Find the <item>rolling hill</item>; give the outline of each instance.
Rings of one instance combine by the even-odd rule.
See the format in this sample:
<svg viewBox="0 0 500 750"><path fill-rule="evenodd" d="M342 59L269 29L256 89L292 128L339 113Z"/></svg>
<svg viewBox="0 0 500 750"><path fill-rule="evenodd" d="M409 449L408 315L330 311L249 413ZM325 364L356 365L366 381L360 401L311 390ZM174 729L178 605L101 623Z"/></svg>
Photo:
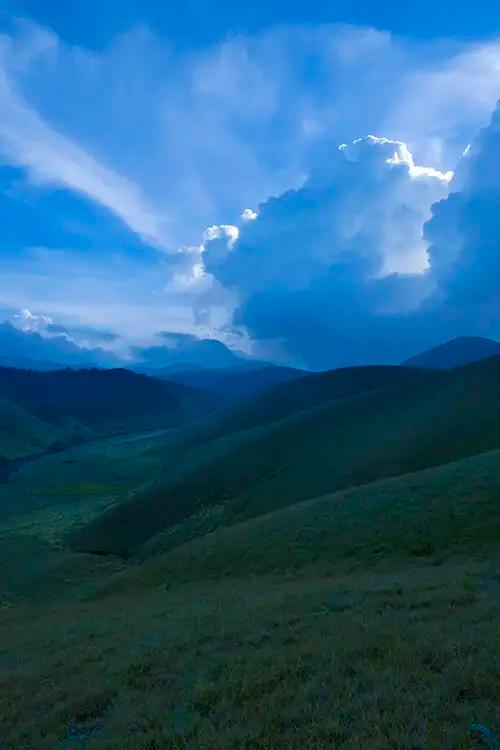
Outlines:
<svg viewBox="0 0 500 750"><path fill-rule="evenodd" d="M440 345L432 348L414 356L402 363L405 366L437 370L450 369L483 360L487 358L500 355L500 343L491 339L480 337L459 337Z"/></svg>
<svg viewBox="0 0 500 750"><path fill-rule="evenodd" d="M17 459L24 456L45 450L58 441L64 439L64 431L55 425L47 423L24 409L10 402L0 398L0 466L5 462Z"/></svg>
<svg viewBox="0 0 500 750"><path fill-rule="evenodd" d="M35 448L45 449L57 441L65 442L78 438L86 439L110 433L163 428L189 420L209 410L217 402L213 395L182 384L166 382L121 369L113 370L60 370L52 372L31 371L0 367L0 397L2 404L0 455L6 459L33 453Z"/></svg>
<svg viewBox="0 0 500 750"><path fill-rule="evenodd" d="M486 555L497 546L500 535L499 489L500 449L443 465L312 499L227 527L223 527L184 543L146 561L144 565L125 572L126 584L118 581L116 586L153 585L163 581L189 581L283 573L298 572L304 569L326 575L339 566L369 567L392 558L401 560L436 555L446 556L469 553Z"/></svg>
<svg viewBox="0 0 500 750"><path fill-rule="evenodd" d="M280 386L285 389L299 389L295 406L303 409L294 413L274 413L272 422L268 411L259 417L257 408L241 406L218 414L211 433L196 423L178 436L166 450L164 474L146 490L122 505L114 508L82 529L72 541L75 549L126 554L137 551L146 543L145 552L155 551L224 525L231 524L319 495L434 466L500 447L500 357L448 372L414 372L411 377L405 369L389 369L390 377L386 385L380 375L376 388L369 388L365 368L357 368L359 391L325 388L322 401L319 388L310 387L309 378ZM342 380L343 371L335 371L329 377ZM314 385L318 377L328 380L328 375L310 376ZM280 404L276 392L269 403ZM287 395L284 404L292 403Z"/></svg>
<svg viewBox="0 0 500 750"><path fill-rule="evenodd" d="M218 395L226 402L235 401L247 398L259 392L288 381L304 376L306 372L294 368L269 365L255 365L221 368L194 368L187 366L183 368L167 368L155 374L156 377L209 391Z"/></svg>
<svg viewBox="0 0 500 750"><path fill-rule="evenodd" d="M29 462L3 487L0 508L0 602L1 676L0 734L8 750L31 747L47 750L83 744L104 750L167 748L333 748L480 748L482 727L498 727L498 600L500 359L492 359L452 371L436 372L407 368L359 368L315 375L277 387L173 429L108 436ZM130 560L78 552L79 548L134 555Z"/></svg>

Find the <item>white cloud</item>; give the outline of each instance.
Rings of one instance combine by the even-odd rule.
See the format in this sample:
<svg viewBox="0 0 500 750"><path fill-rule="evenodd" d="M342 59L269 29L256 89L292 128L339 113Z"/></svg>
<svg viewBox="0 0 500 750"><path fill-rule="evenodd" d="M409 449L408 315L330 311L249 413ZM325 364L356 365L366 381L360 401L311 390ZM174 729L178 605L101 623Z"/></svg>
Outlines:
<svg viewBox="0 0 500 750"><path fill-rule="evenodd" d="M214 227L206 234L203 257L208 270L230 289L234 284L244 296L273 284L285 284L296 289L305 287L314 279L321 276L338 263L349 262L361 263L363 277L374 278L393 272L406 273L422 271L427 265L426 247L422 237L422 225L430 215L431 203L447 194L449 176L433 169L416 165L406 144L386 138L368 136L340 146L320 168L313 171L300 188L289 191L260 205L257 218L250 222L246 222L228 238L228 228Z"/></svg>
<svg viewBox="0 0 500 750"><path fill-rule="evenodd" d="M62 187L73 190L102 205L122 220L131 230L139 235L147 242L163 250L169 250L168 218L149 205L140 188L130 180L104 165L51 126L25 100L9 74L9 70L20 62L15 60L19 50L13 40L0 37L0 158L9 164L25 169L30 182L39 186ZM35 35L33 48L21 46L26 65L40 54L52 50L58 44L54 36L49 37L51 43L41 44L40 38L45 39L41 32Z"/></svg>
<svg viewBox="0 0 500 750"><path fill-rule="evenodd" d="M214 217L237 217L242 209L300 183L309 166L331 148L331 141L350 140L361 132L383 132L403 138L421 160L429 158L446 172L450 168L449 155L461 150L487 109L491 109L500 86L499 43L459 44L414 43L374 29L334 25L272 27L252 36L242 34L187 54L176 52L144 27L119 35L100 53L63 44L55 35L32 25L30 33L5 36L0 44L0 105L3 109L0 136L6 158L29 170L33 180L78 191L107 207L136 232L158 247L173 249L186 241L191 245ZM49 101L50 123L44 113L44 101ZM56 98L44 92L60 91Z"/></svg>
<svg viewBox="0 0 500 750"><path fill-rule="evenodd" d="M427 248L422 236L422 227L431 214L431 204L447 195L451 175L415 163L412 155L404 142L368 135L336 148L320 168L313 170L300 188L288 191L261 204L254 219L245 222L238 228L226 225L211 226L204 234L199 256L205 267L205 275L237 297L233 324L246 327L257 346L269 353L269 341L274 340L274 353L287 349L293 361L315 366L333 363L335 358L356 361L363 356L364 338L356 328L378 316L406 315L417 308L434 289L434 283L427 272ZM344 344L344 355L334 349L350 330L357 343ZM387 356L387 348L379 356Z"/></svg>
<svg viewBox="0 0 500 750"><path fill-rule="evenodd" d="M428 290L426 243L422 239L422 226L429 216L431 203L448 192L451 168L500 89L500 43L414 43L377 30L324 25L271 28L252 36L243 35L185 54L165 46L148 29L134 30L115 38L108 48L95 53L65 45L52 34L34 28L22 44L17 37L0 36L0 149L6 162L25 169L31 183L75 191L106 207L133 231L161 250L188 245L158 268L111 264L116 248L99 247L88 263L101 269L80 279L66 256L63 266L38 274L11 258L2 265L2 300L21 307L76 316L81 323L108 323L126 336L137 340L153 334L155 326L187 332L224 329L236 305L255 338L284 339L299 355L310 329L301 336L302 319L295 320L295 334L283 319L294 310L318 329L327 321L332 342L333 315L368 313L414 307ZM351 140L361 132L387 133L395 138L364 138L337 153L336 143ZM405 277L404 287L390 283L389 272L420 272L419 278ZM277 295L266 316L258 295ZM232 224L212 224L199 241L204 226L227 217Z"/></svg>
<svg viewBox="0 0 500 750"><path fill-rule="evenodd" d="M396 134L411 146L420 157L447 169L457 161L465 145L486 120L495 104L500 92L500 38L485 41L440 45L434 43L434 49L417 51L416 62L408 68L398 82L393 98L389 103L379 126L383 131Z"/></svg>
<svg viewBox="0 0 500 750"><path fill-rule="evenodd" d="M34 332L45 332L49 326L53 323L52 318L46 315L34 313L28 308L24 308L13 315L13 323L15 327L27 333Z"/></svg>
<svg viewBox="0 0 500 750"><path fill-rule="evenodd" d="M239 235L239 231L238 226L221 224L222 225L211 225L204 231L203 236L204 244L215 241L220 240L226 245L228 249L232 248L238 239Z"/></svg>

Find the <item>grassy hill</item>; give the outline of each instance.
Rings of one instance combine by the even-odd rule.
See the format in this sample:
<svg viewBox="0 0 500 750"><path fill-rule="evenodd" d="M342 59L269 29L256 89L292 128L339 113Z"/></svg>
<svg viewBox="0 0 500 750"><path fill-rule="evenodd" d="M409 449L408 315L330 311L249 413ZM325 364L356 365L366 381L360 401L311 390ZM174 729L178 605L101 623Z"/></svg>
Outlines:
<svg viewBox="0 0 500 750"><path fill-rule="evenodd" d="M165 472L149 488L105 513L80 530L71 542L79 550L129 554L164 530L169 540L202 534L219 526L231 524L326 493L438 465L500 447L500 360L496 358L450 372L407 374L406 370L389 369L389 382L385 385L379 376L378 387L367 389L367 380L359 391L325 388L321 403L321 391L314 382L319 377L328 383L328 375L312 376L313 388L307 379L283 385L284 390L299 389L296 401L287 396L282 403L314 406L282 418L249 427L256 420L280 416L279 398L274 394L271 402L278 405L273 413L266 411L259 418L257 407L241 406L240 421L235 418L239 408L219 414L213 433L195 423L192 433L181 431L165 449ZM150 542L145 549L161 549L161 545ZM221 425L226 425L226 435L220 436ZM359 368L358 378L365 373Z"/></svg>
<svg viewBox="0 0 500 750"><path fill-rule="evenodd" d="M217 401L215 397L203 391L179 384L166 382L120 369L114 370L62 370L51 372L21 370L0 367L0 399L2 399L4 419L0 428L5 436L0 444L0 454L8 458L31 453L49 446L55 441L69 440L78 436L88 439L98 435L120 432L161 428L188 421L210 409Z"/></svg>
<svg viewBox="0 0 500 750"><path fill-rule="evenodd" d="M356 368L309 376L191 421L159 429L101 437L27 463L0 488L0 744L7 750L57 750L85 746L93 750L225 750L235 748L258 750L344 749L481 750L500 728L498 622L500 615L500 360L493 359L450 372L428 372L398 368ZM51 440L69 424L62 413L51 412L52 423L42 421L44 400L32 398L34 413L2 401L6 438L24 420L20 446L28 435ZM89 409L85 428L95 435L111 426L141 425L150 413L147 399L116 412L111 395L102 420ZM81 424L80 406L68 397L72 424ZM84 553L81 549L132 554L131 559ZM130 390L117 388L121 400L136 391Z"/></svg>
<svg viewBox="0 0 500 750"><path fill-rule="evenodd" d="M185 581L308 571L329 576L338 566L356 569L368 568L382 561L438 556L443 560L454 554L472 554L486 557L499 550L500 530L500 449L434 468L379 481L292 505L235 525L217 530L181 544L177 538L170 551L125 574L127 589L135 579L149 585L163 581ZM169 548L167 532L156 548Z"/></svg>
<svg viewBox="0 0 500 750"><path fill-rule="evenodd" d="M499 557L499 450L450 464L307 501L206 535L141 563L121 564L112 559L74 553L42 543L43 517L27 535L1 524L2 548L7 548L13 577L23 564L25 589L13 592L0 609L0 735L7 750L53 750L85 744L96 750L150 750L154 748L239 748L303 750L411 748L477 750L484 746L478 725L493 733L500 722L497 695L498 675Z"/></svg>
<svg viewBox="0 0 500 750"><path fill-rule="evenodd" d="M206 390L215 393L225 402L237 401L251 396L259 392L305 375L304 371L288 367L268 365L261 365L245 366L241 365L237 367L217 368L191 368L187 367L183 369L167 368L159 374L163 379Z"/></svg>
<svg viewBox="0 0 500 750"><path fill-rule="evenodd" d="M64 431L54 425L47 423L20 407L0 397L0 464L17 458L44 450L64 437Z"/></svg>

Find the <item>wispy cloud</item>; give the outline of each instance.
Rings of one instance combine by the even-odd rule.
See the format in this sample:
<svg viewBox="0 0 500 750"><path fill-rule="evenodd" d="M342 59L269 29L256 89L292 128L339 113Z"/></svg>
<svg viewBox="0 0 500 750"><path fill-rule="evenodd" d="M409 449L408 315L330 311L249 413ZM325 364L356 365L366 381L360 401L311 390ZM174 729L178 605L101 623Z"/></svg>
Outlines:
<svg viewBox="0 0 500 750"><path fill-rule="evenodd" d="M103 164L49 124L29 105L10 78L6 69L4 48L0 61L0 156L6 163L25 169L29 181L40 186L57 186L78 192L109 210L146 242L162 250L175 249L169 236L168 218L149 204L140 187L131 180ZM11 54L16 54L16 47L10 45Z"/></svg>

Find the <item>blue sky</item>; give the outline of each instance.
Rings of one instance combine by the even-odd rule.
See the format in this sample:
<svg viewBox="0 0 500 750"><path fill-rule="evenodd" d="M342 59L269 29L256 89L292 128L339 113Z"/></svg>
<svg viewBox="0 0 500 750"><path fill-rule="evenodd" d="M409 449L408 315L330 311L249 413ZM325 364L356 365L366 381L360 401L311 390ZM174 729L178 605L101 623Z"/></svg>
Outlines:
<svg viewBox="0 0 500 750"><path fill-rule="evenodd" d="M486 290L480 273L493 274L497 184L485 179L496 160L496 126L490 124L487 136L476 135L489 124L500 90L500 9L480 0L474 3L430 2L232 2L200 0L179 2L15 0L0 4L0 319L15 330L27 353L42 341L47 360L62 357L61 344L90 349L97 346L122 357L165 341L164 332L216 338L257 356L313 367L368 361L395 361L451 335L482 333L499 337L496 289L489 288L474 304L457 295L468 275L477 290ZM474 210L485 228L485 237L474 231Z"/></svg>

